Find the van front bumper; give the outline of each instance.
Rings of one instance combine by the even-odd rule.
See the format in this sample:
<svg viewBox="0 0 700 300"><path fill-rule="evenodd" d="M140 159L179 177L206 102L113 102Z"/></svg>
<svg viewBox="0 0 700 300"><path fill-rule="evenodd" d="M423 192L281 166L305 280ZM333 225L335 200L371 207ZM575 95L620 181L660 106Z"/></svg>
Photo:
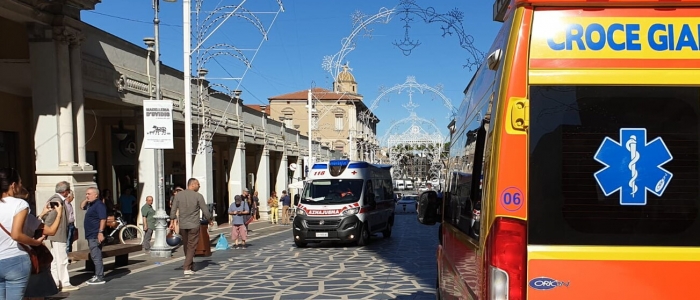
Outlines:
<svg viewBox="0 0 700 300"><path fill-rule="evenodd" d="M350 242L355 241L359 238L362 226L362 222L355 215L346 217L321 217L315 216L313 217L297 215L294 219L293 224L293 230L294 240L301 243L329 241Z"/></svg>

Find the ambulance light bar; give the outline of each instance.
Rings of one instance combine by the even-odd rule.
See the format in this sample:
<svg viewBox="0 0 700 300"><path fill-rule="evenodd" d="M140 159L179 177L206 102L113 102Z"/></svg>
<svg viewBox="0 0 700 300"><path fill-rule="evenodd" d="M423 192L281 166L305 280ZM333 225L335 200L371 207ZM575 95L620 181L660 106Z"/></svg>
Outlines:
<svg viewBox="0 0 700 300"><path fill-rule="evenodd" d="M338 166L343 167L348 165L350 161L348 160L331 160L329 163L331 167Z"/></svg>

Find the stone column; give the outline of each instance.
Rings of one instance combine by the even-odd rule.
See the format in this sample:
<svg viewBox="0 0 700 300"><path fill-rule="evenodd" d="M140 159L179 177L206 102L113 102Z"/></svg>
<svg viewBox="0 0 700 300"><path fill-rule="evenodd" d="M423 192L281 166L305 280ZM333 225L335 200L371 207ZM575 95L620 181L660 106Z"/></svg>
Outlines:
<svg viewBox="0 0 700 300"><path fill-rule="evenodd" d="M245 155L246 157L245 144L243 141L243 137L241 135L236 143L230 143L231 149L230 153L234 154L230 157L231 165L229 172L228 193L229 191L229 204L234 203L234 197L241 194L242 190L245 186L245 176L246 172ZM229 215L229 223L231 218Z"/></svg>
<svg viewBox="0 0 700 300"><path fill-rule="evenodd" d="M256 180L255 189L257 190L260 203L261 220L268 220L268 214L262 212L268 212L267 200L270 194L270 163L269 150L267 145L263 145L262 153L259 157L259 162L256 176Z"/></svg>
<svg viewBox="0 0 700 300"><path fill-rule="evenodd" d="M68 43L79 34L78 30L67 27L51 27L35 23L28 23L30 65L32 81L32 104L34 120L34 137L36 178L37 182L35 196L37 200L37 207L42 207L55 192L55 185L60 181L68 181L76 196L75 202L77 206L84 198L85 192L88 187L96 187L93 178L95 171L82 171L75 162L75 158L73 134L73 119L71 83L72 77ZM76 209L76 224L84 237L83 226L84 210ZM74 246L74 250L82 250L88 248L85 239L80 239Z"/></svg>
<svg viewBox="0 0 700 300"><path fill-rule="evenodd" d="M138 201L137 224L141 224L142 220L140 212L140 208L144 205L147 196L151 196L156 200L157 184L154 180L156 177L156 170L155 149L145 149L143 141L144 139L144 133L143 118L138 118L136 125L136 131L135 133L139 151L138 158L138 176L139 180L138 193ZM156 209L158 204L154 200L154 205ZM170 201L167 197L165 201Z"/></svg>
<svg viewBox="0 0 700 300"><path fill-rule="evenodd" d="M56 47L51 34L52 29L39 24L29 24L29 48L30 60L33 116L35 121L34 141L36 156L36 172L54 170L59 166L59 157L57 149L59 148L59 134L57 127L59 122L58 99L58 82ZM52 194L42 195L36 194L37 200Z"/></svg>
<svg viewBox="0 0 700 300"><path fill-rule="evenodd" d="M69 43L72 38L73 31L64 26L58 26L54 28L54 33L56 53L56 60L58 80L58 87L57 91L58 97L59 119L58 125L59 133L59 165L71 168L77 165L75 162L74 139L73 120L72 94L71 89L71 69L69 51ZM82 70L77 71L82 72Z"/></svg>
<svg viewBox="0 0 700 300"><path fill-rule="evenodd" d="M77 147L78 165L84 170L92 170L92 166L89 165L86 160L86 142L85 125L84 104L84 100L82 80L81 45L84 38L82 34L76 34L70 41L69 53L70 59L70 74L73 109L73 113L75 117L75 125L77 140Z"/></svg>
<svg viewBox="0 0 700 300"><path fill-rule="evenodd" d="M276 191L279 198L282 194L281 191L288 190L288 186L289 182L288 177L288 158L286 152L287 151L283 151L281 156L277 174L275 191ZM278 212L278 216L281 216L281 211ZM290 193L290 197L294 197L291 195ZM268 210L269 212L269 207Z"/></svg>
<svg viewBox="0 0 700 300"><path fill-rule="evenodd" d="M288 179L288 158L285 150L281 155L279 168L277 174L275 191L277 192L278 196L281 195L281 191L288 189L289 180Z"/></svg>
<svg viewBox="0 0 700 300"><path fill-rule="evenodd" d="M292 182L300 181L303 180L304 176L304 166L303 161L301 156L297 156L297 158L295 162L297 164L297 168L293 173L293 178ZM288 191L288 193L293 201L294 196L297 192L297 189L289 189L286 184L284 188ZM282 195L280 191L278 191L278 195ZM301 152L298 154L301 155Z"/></svg>
<svg viewBox="0 0 700 300"><path fill-rule="evenodd" d="M200 184L200 189L199 191L203 196L207 204L214 202L213 195L213 181L214 183L213 174L213 149L212 142L207 139L200 138L199 145L197 149L197 153L194 159L192 171L192 177L198 179Z"/></svg>

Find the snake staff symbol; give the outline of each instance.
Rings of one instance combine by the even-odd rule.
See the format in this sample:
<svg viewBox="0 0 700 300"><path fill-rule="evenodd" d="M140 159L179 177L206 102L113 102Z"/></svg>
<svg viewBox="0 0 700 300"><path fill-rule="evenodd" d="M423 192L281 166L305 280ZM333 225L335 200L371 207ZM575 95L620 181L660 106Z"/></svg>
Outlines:
<svg viewBox="0 0 700 300"><path fill-rule="evenodd" d="M639 153L636 149L636 145L637 143L635 134L634 136L633 134L627 142L626 145L627 150L630 151L631 160L628 167L631 172L631 178L629 182L629 187L632 189L631 194L633 198L636 192L637 192L638 188L635 183L638 176L638 172L636 169L636 164L640 157Z"/></svg>
<svg viewBox="0 0 700 300"><path fill-rule="evenodd" d="M647 190L657 196L662 196L673 175L661 166L671 161L673 157L662 138L658 137L647 143L647 133L645 128L621 128L620 133L620 141L626 141L624 145L608 137L604 139L595 155L594 159L606 167L593 174L606 197L620 190L620 205L647 205Z"/></svg>

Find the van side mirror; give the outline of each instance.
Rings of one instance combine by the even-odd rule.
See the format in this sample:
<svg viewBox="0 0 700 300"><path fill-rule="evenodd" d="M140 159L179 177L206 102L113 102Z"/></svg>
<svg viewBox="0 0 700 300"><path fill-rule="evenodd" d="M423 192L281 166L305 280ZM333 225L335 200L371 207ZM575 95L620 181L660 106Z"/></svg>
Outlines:
<svg viewBox="0 0 700 300"><path fill-rule="evenodd" d="M433 225L442 220L441 211L441 200L439 199L436 191L424 191L419 195L418 206L418 220L421 224L428 225Z"/></svg>

